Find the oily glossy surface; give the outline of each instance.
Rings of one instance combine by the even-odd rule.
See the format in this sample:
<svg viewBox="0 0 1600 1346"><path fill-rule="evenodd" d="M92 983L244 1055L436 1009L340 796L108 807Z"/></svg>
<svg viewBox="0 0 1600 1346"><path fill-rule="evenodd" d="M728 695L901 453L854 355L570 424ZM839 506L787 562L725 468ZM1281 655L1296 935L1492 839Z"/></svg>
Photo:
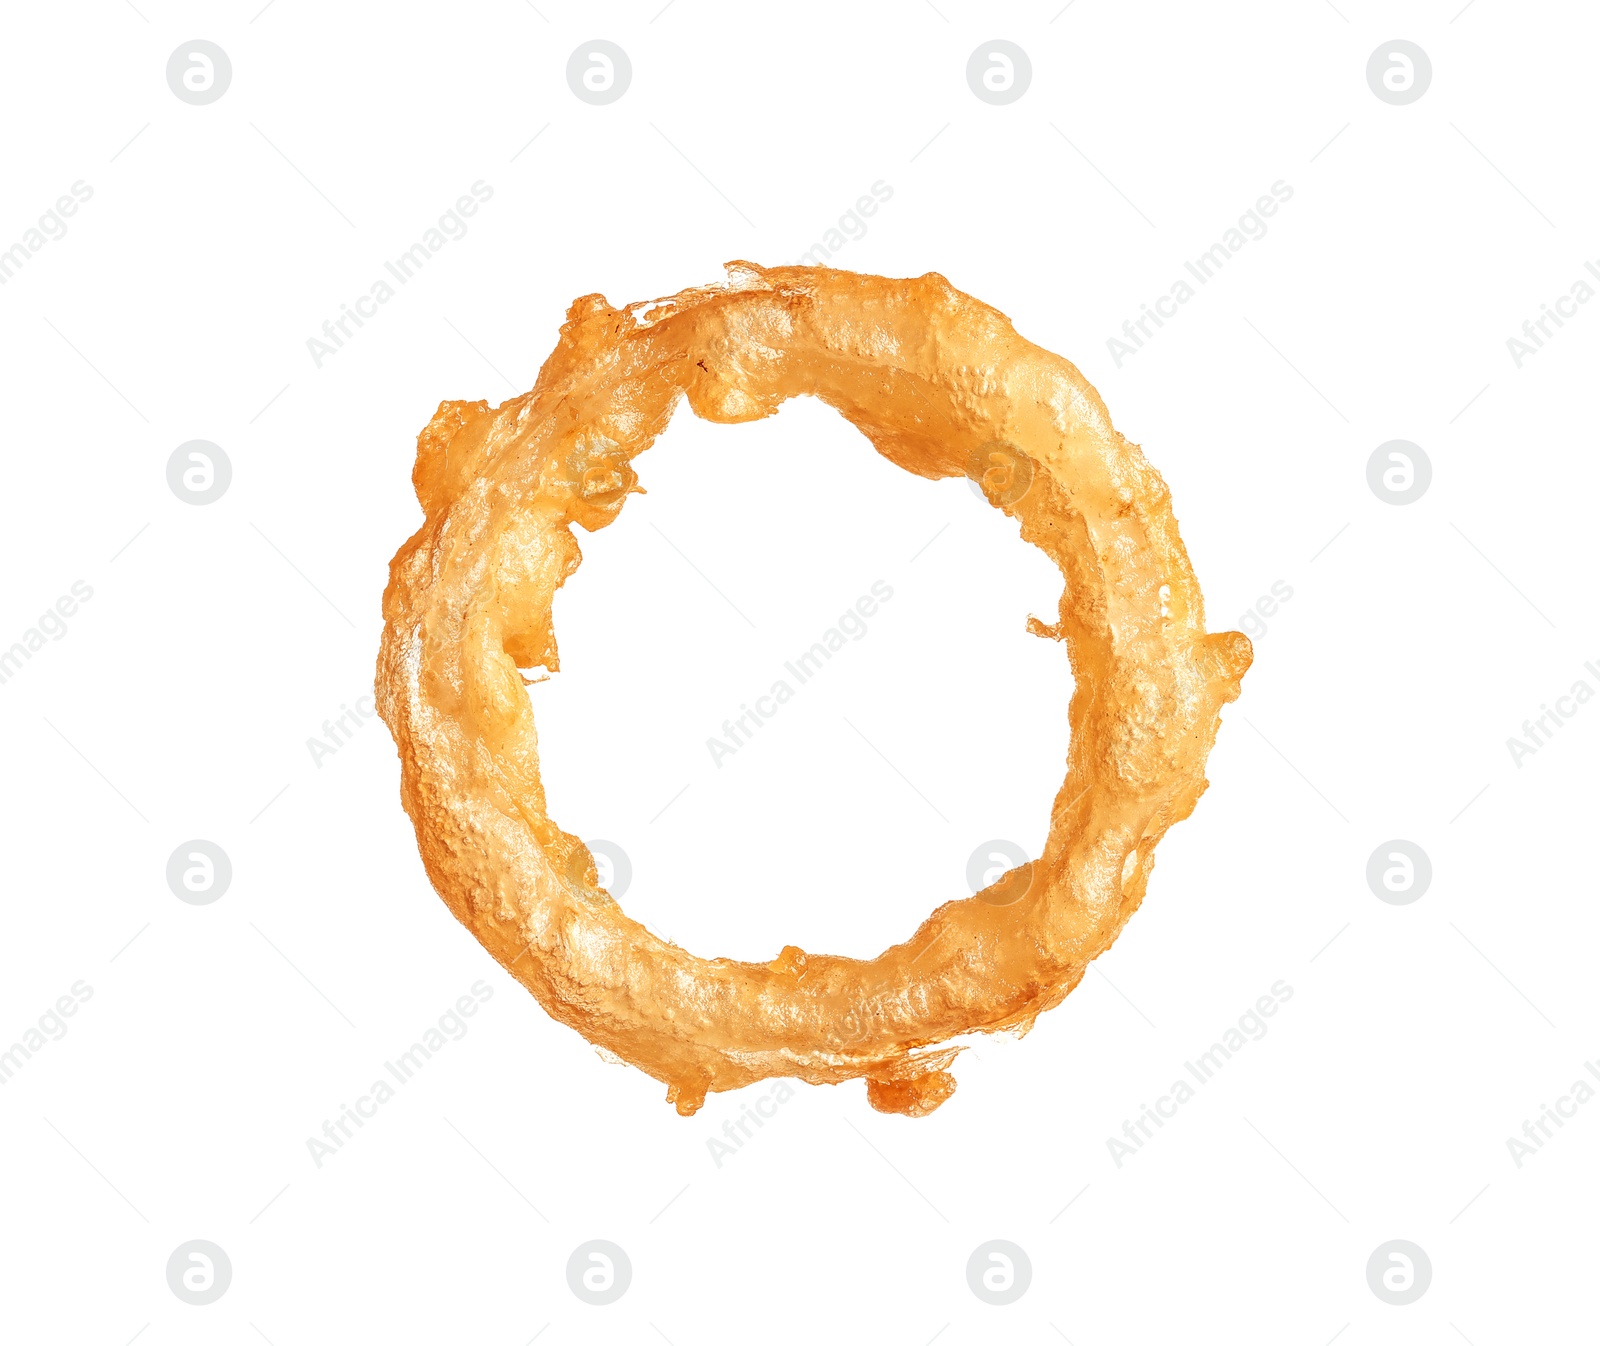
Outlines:
<svg viewBox="0 0 1600 1346"><path fill-rule="evenodd" d="M681 1114L693 1113L708 1093L783 1075L823 1084L864 1077L875 1108L913 1115L929 1113L954 1091L952 1038L971 1031L1024 1030L1071 991L1142 900L1159 837L1195 807L1222 705L1235 697L1252 654L1241 633L1205 634L1202 600L1159 475L1113 428L1101 399L1070 363L1021 339L1003 314L955 290L938 274L900 281L814 267L764 268L736 262L726 283L618 310L596 294L576 301L533 390L500 406L446 401L419 437L414 483L427 519L393 560L377 679L380 709L400 748L403 795L429 876L452 911L554 1017L663 1082ZM613 522L637 480L630 462L662 431L680 398L713 422L757 420L798 394L832 404L890 460L924 477L970 476L1062 570L1059 621L1036 632L1067 643L1074 675L1069 754L1043 854L974 897L942 904L907 940L866 961L784 949L767 964L700 957L652 935L599 888L589 851L549 817L538 767L537 732L519 668L558 668L552 596L582 560L571 524L594 530Z"/></svg>

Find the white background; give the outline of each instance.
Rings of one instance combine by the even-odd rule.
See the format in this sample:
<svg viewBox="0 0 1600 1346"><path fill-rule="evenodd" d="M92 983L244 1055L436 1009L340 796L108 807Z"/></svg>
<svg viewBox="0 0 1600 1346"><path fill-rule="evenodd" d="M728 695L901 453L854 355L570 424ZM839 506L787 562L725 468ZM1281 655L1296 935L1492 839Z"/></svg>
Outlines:
<svg viewBox="0 0 1600 1346"><path fill-rule="evenodd" d="M511 0L427 7L101 0L7 14L2 248L80 179L94 196L0 291L9 464L0 642L10 644L79 579L94 596L0 691L9 875L0 956L0 1047L18 1039L78 980L94 994L0 1090L5 1183L3 1336L35 1342L816 1342L1457 1342L1589 1339L1600 1100L1517 1167L1505 1143L1598 1060L1592 768L1599 703L1518 767L1505 741L1600 661L1593 596L1595 304L1517 368L1505 342L1600 259L1592 67L1600 26L1579 4L1169 3L598 4ZM1081 368L1166 479L1217 630L1282 582L1294 596L1256 626L1256 663L1224 721L1198 811L1164 840L1144 908L1062 1008L959 1059L955 1098L923 1121L873 1113L860 1086L804 1087L719 1168L706 1143L767 1085L679 1119L643 1073L606 1063L497 968L430 890L398 798L397 754L377 719L317 766L306 741L371 687L388 559L421 520L409 483L414 437L443 398L500 400L530 386L573 297L636 301L717 278L726 259L793 262L881 179L894 193L835 264L899 277L937 270ZM1060 579L964 481L922 482L888 465L826 407L792 403L770 422L730 429L680 416L638 466L644 486L556 600L563 671L532 690L553 814L570 831L620 844L634 867L624 906L697 953L770 959L782 945L870 956L965 888L966 857L994 837L1039 846L1066 749L1066 652L1024 628L1053 614ZM895 590L868 630L739 755L714 767L704 741L878 579ZM479 179L494 191L469 228L319 369L305 343ZM494 994L455 1040L320 1169L305 1143L480 978ZM1141 352L1116 366L1106 342L1280 179L1293 199ZM1121 1168L1106 1145L1277 980L1294 994L1251 1044ZM619 1303L592 1308L567 1289L567 1256L592 1237L626 1249L634 1280ZM221 845L235 873L221 901L189 907L166 887L167 856L192 837ZM981 103L964 79L973 48L1002 36L1030 53L1032 86L1011 106ZM190 107L166 86L168 54L197 36L229 52L233 83L217 103ZM581 103L564 79L569 53L598 36L630 54L633 84L609 107ZM167 1256L196 1237L226 1249L234 1280L218 1303L193 1308L167 1289ZM1366 886L1367 856L1392 837L1422 846L1435 874L1421 901L1390 907ZM1398 36L1428 51L1433 84L1409 107L1380 102L1364 78L1369 53ZM167 457L196 437L222 445L234 468L226 496L196 508L167 489ZM1421 444L1434 466L1426 496L1397 508L1368 489L1367 457L1394 437ZM1394 1308L1367 1288L1367 1257L1391 1238L1420 1244L1434 1267L1426 1296ZM1027 1251L1033 1286L1003 1309L968 1290L967 1256L994 1237Z"/></svg>

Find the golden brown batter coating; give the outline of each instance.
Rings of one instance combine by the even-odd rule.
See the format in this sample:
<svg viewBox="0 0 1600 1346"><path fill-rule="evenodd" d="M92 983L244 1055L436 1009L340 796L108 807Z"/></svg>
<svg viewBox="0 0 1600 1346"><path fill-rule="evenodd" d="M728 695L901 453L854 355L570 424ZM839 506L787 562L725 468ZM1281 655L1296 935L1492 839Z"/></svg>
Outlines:
<svg viewBox="0 0 1600 1346"><path fill-rule="evenodd" d="M1100 397L1070 363L1021 339L1003 314L955 290L937 274L899 281L828 269L733 264L727 283L617 310L596 294L577 299L533 390L492 410L484 403L445 402L419 437L413 480L427 519L392 561L377 679L378 705L400 748L403 796L430 879L453 912L554 1017L665 1083L681 1115L695 1112L707 1094L782 1075L825 1084L864 1076L873 1107L911 1115L930 1113L953 1092L951 1037L971 1031L1024 1030L1071 991L1143 899L1157 840L1195 807L1223 704L1235 697L1252 652L1241 633L1205 634L1202 600L1159 475L1113 427ZM1058 624L1032 628L1067 643L1075 679L1067 769L1042 856L974 897L944 903L904 942L867 961L783 949L769 964L700 958L651 934L600 888L588 849L549 818L538 768L537 732L519 668L558 666L551 600L582 559L570 524L594 530L613 522L637 480L630 461L653 443L684 394L697 415L720 423L761 419L791 396L814 395L839 410L889 460L925 478L969 475L1063 571Z"/></svg>

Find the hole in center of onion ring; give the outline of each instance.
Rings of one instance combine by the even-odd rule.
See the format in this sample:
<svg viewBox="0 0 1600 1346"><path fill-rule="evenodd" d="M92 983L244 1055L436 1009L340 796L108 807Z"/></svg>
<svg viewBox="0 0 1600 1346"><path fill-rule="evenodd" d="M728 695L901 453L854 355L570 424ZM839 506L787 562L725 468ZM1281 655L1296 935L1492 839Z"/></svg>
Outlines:
<svg viewBox="0 0 1600 1346"><path fill-rule="evenodd" d="M700 955L767 961L789 944L814 952L870 958L905 937L939 904L973 895L968 879L976 849L1003 838L1032 858L1041 851L1066 754L1072 684L1065 646L1027 633L1030 613L1053 623L1063 578L1048 557L1021 541L1017 523L975 496L966 478L925 481L886 461L857 430L820 402L800 397L766 420L734 427L703 422L681 405L664 434L631 464L648 494L630 496L614 523L593 534L574 530L585 559L554 600L561 673L530 687L550 813L570 833L620 846L632 872L621 906L656 932Z"/></svg>

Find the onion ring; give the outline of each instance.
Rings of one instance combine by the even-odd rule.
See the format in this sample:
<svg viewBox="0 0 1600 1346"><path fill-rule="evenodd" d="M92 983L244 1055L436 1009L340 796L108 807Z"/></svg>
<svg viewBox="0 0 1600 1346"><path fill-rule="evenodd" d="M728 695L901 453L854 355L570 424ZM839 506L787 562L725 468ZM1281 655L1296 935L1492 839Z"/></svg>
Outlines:
<svg viewBox="0 0 1600 1346"><path fill-rule="evenodd" d="M874 1108L916 1116L930 1112L954 1092L952 1038L969 1032L1024 1031L1072 990L1143 900L1158 839L1196 805L1223 704L1235 698L1252 649L1242 633L1205 634L1202 600L1160 476L1112 426L1103 401L1072 364L1020 338L1006 317L932 275L900 281L816 267L764 268L731 262L726 283L618 309L596 294L576 300L532 391L501 404L445 402L419 437L413 481L427 519L392 561L377 679L378 705L402 757L402 794L429 878L452 912L553 1017L664 1083L680 1115L695 1113L708 1093L783 1075L819 1084L864 1077ZM559 668L551 601L582 558L570 524L593 531L612 522L638 481L630 461L661 433L681 396L700 417L725 424L760 419L803 393L833 405L890 461L927 479L967 475L1061 568L1065 583L1056 625L1029 618L1030 631L1066 642L1074 675L1067 768L1042 854L975 896L942 904L908 940L867 961L784 949L768 964L698 958L633 922L600 886L589 850L548 816L523 668Z"/></svg>

